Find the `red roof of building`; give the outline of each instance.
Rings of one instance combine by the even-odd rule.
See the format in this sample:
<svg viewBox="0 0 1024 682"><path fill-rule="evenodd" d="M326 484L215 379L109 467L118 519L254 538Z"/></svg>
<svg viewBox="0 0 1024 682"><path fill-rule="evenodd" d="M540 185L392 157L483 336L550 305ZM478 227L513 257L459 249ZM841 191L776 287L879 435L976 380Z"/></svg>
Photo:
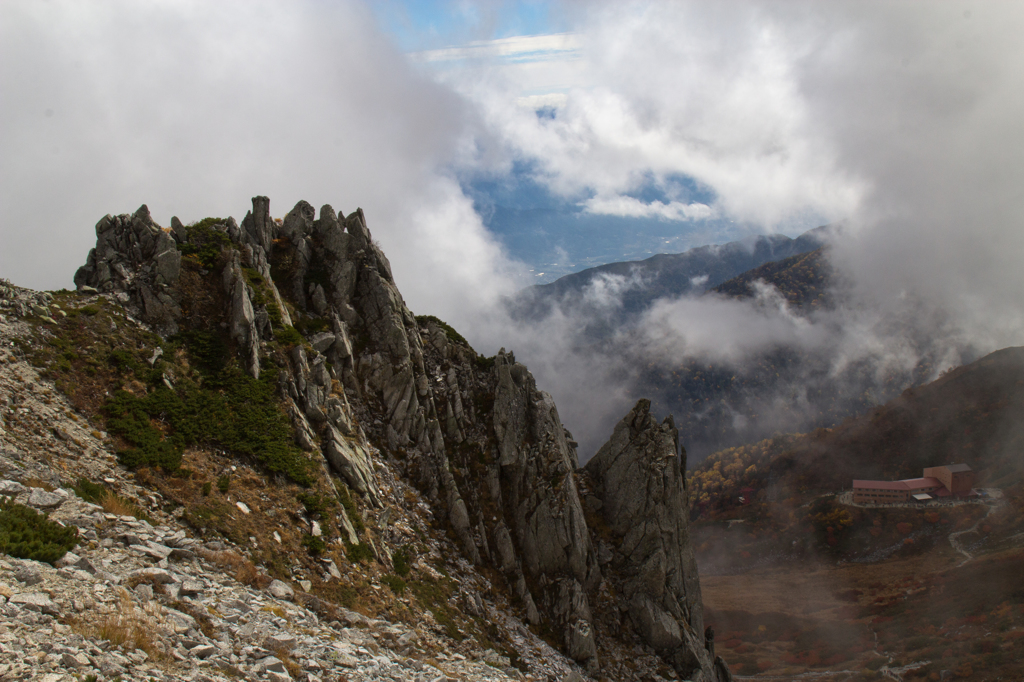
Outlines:
<svg viewBox="0 0 1024 682"><path fill-rule="evenodd" d="M853 489L893 490L904 491L916 490L933 487L945 489L941 482L937 479L933 477L927 477L894 481L853 480Z"/></svg>
<svg viewBox="0 0 1024 682"><path fill-rule="evenodd" d="M863 489L886 490L897 490L904 491L909 489L903 481L884 481L862 480L854 480L853 485L854 489L862 488Z"/></svg>
<svg viewBox="0 0 1024 682"><path fill-rule="evenodd" d="M944 487L942 483L937 479L933 477L924 477L926 478L907 479L900 482L908 485L909 489L918 489L932 487Z"/></svg>

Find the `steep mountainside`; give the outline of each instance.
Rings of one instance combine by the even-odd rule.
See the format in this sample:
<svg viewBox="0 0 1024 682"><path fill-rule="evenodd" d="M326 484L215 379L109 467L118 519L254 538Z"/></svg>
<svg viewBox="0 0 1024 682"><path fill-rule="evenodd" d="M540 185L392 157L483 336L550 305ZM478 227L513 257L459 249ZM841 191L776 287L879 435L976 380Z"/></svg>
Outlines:
<svg viewBox="0 0 1024 682"><path fill-rule="evenodd" d="M1007 348L955 369L931 383L907 390L891 401L829 429L819 429L810 434L783 436L713 454L691 473L693 504L735 509L737 491L745 487L757 490L758 499L785 499L797 492L828 492L849 488L853 478L891 480L920 476L924 467L954 462L967 463L979 474L978 486L1010 487L1024 476L1024 430L1018 417L1024 410L1024 348Z"/></svg>
<svg viewBox="0 0 1024 682"><path fill-rule="evenodd" d="M760 281L773 286L784 297L788 304L796 308L811 310L828 305L832 274L831 266L822 247L818 249L761 265L710 289L711 292L739 298L748 298L755 295L755 283Z"/></svg>
<svg viewBox="0 0 1024 682"><path fill-rule="evenodd" d="M624 288L622 295L622 311L627 314L636 314L648 309L656 299L701 292L765 263L816 250L821 247L828 225L809 231L794 239L781 235L758 236L722 245L698 247L679 254L659 254L643 261L610 263L567 275L549 284L533 286L519 293L511 303L516 314L529 318L543 318L556 304L574 310L588 287L602 278L617 277L636 281L636 285Z"/></svg>
<svg viewBox="0 0 1024 682"><path fill-rule="evenodd" d="M389 262L371 237L360 209L346 217L300 202L281 220L271 219L268 199L259 196L240 225L231 218L160 228L143 205L134 215L105 216L96 226L97 245L75 277L78 293L23 295L8 287L12 312L31 323L11 340L20 353L37 364L83 415L110 433L119 462L199 536L229 543L274 579L295 580L320 601L380 613L429 613L450 639L488 642L514 655L507 618L518 617L590 673L630 680L649 673L655 652L684 679L729 680L728 669L705 647L695 563L676 559L688 553L686 517L632 502L615 522L642 526L652 514L662 525L661 547L652 560L647 543L610 545L619 530L583 508L581 488L595 507L620 504L620 482L606 470L592 480L579 470L574 440L561 424L554 403L509 351L484 359L440 319L412 315L394 284ZM617 467L638 481L668 486L676 503L685 492L674 426L653 422L643 401L627 416L631 437L614 439ZM536 655L522 651L523 666L536 664Z"/></svg>

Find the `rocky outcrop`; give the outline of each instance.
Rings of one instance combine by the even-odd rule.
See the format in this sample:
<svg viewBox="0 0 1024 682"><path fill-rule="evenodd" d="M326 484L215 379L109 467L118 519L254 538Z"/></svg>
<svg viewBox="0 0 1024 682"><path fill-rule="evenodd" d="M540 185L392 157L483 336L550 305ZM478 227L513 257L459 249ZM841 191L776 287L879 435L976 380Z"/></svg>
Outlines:
<svg viewBox="0 0 1024 682"><path fill-rule="evenodd" d="M170 231L156 226L143 206L134 216L105 217L97 227L98 243L75 279L81 291L111 293L163 333L200 327L222 336L251 377L275 371L282 404L294 428L295 443L368 505L386 515L391 473L415 483L470 565L494 568L504 579L522 618L553 634L562 651L593 673L601 669L595 597L612 585L641 640L658 651L681 672L716 680L713 662L705 649L696 568L686 534L686 502L674 428L655 424L642 401L617 429L612 439L586 468L594 503L601 506L619 545L611 561L600 560L581 500L576 445L562 424L552 397L538 389L530 372L504 349L490 359L482 358L452 329L436 318L413 316L397 288L387 258L372 237L361 209L342 217L328 203L317 212L302 200L280 221L272 219L267 198L257 196L240 226L232 218L185 226L173 218ZM351 545L358 540L352 524L342 514L338 534Z"/></svg>
<svg viewBox="0 0 1024 682"><path fill-rule="evenodd" d="M497 356L495 366L497 381L493 414L501 482L501 502L511 526L520 561L511 560L506 549L501 566L513 579L520 597L526 601L537 598L546 612L552 614L561 632L566 652L575 659L596 670L598 663L592 616L586 592L596 588L601 579L573 475L578 466L575 450L571 447L550 395L537 390L533 377L522 364L516 362L513 355L502 350ZM502 533L501 545L509 545ZM533 585L532 591L526 591L525 585Z"/></svg>
<svg viewBox="0 0 1024 682"><path fill-rule="evenodd" d="M177 320L181 313L177 288L181 265L181 258L173 232L163 229L153 221L146 205L142 205L133 215L105 216L96 224L97 246L90 251L86 264L75 273L74 281L77 287L91 287L101 292L115 294L122 303L130 305L146 320L165 333L174 333L178 329Z"/></svg>
<svg viewBox="0 0 1024 682"><path fill-rule="evenodd" d="M688 535L688 506L685 485L685 451L679 452L678 433L670 416L659 425L650 412L650 400L643 399L615 427L612 437L586 465L585 472L591 479L594 497L587 502L600 513L607 531L614 540L614 554L607 571L634 627L643 640L656 649L685 678L715 680L730 679L724 663L716 662L706 646L701 597L695 557Z"/></svg>

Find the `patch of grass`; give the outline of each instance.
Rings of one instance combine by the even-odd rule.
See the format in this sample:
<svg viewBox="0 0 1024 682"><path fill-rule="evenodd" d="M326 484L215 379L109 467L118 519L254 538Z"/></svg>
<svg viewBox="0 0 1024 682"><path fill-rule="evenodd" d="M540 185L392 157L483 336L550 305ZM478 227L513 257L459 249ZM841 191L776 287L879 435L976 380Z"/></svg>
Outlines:
<svg viewBox="0 0 1024 682"><path fill-rule="evenodd" d="M462 641L466 637L459 629L456 622L456 611L449 606L448 601L454 592L454 581L448 578L443 578L439 580L426 579L407 582L408 588L421 606L427 608L433 615L436 621L442 626L449 637L457 641Z"/></svg>
<svg viewBox="0 0 1024 682"><path fill-rule="evenodd" d="M415 316L416 323L421 326L427 326L429 323L433 323L445 331L445 333L449 340L464 345L468 347L469 345L465 338L449 325L435 316L429 315Z"/></svg>
<svg viewBox="0 0 1024 682"><path fill-rule="evenodd" d="M403 594L407 586L407 582L397 575L389 574L381 578L381 581L389 587L394 594L399 595Z"/></svg>
<svg viewBox="0 0 1024 682"><path fill-rule="evenodd" d="M191 526L197 530L204 533L212 531L228 539L237 545L245 544L248 540L247 534L241 531L236 523L231 520L230 513L234 508L216 498L206 498L203 502L187 508L184 515L184 520Z"/></svg>
<svg viewBox="0 0 1024 682"><path fill-rule="evenodd" d="M230 479L227 475L223 475L218 478L217 482L217 486L218 490L222 493L226 493L229 489L230 485Z"/></svg>
<svg viewBox="0 0 1024 682"><path fill-rule="evenodd" d="M154 635L163 619L160 613L161 606L154 601L143 608L137 608L126 589L119 588L119 606L116 612L110 614L94 625L72 625L81 634L105 640L125 651L143 650L152 660L160 662L168 659L166 651L158 646Z"/></svg>
<svg viewBox="0 0 1024 682"><path fill-rule="evenodd" d="M74 492L82 499L87 502L99 505L107 493L107 489L100 485L92 482L84 478L80 478L77 483L73 488Z"/></svg>
<svg viewBox="0 0 1024 682"><path fill-rule="evenodd" d="M253 562L247 558L231 550L217 551L211 551L201 547L198 552L204 559L216 565L223 570L226 574L233 575L237 581L252 587L266 587L271 581L269 577L259 571Z"/></svg>
<svg viewBox="0 0 1024 682"><path fill-rule="evenodd" d="M357 534L361 534L365 529L365 525L348 488L340 479L333 479L335 487L337 491L339 499Z"/></svg>
<svg viewBox="0 0 1024 682"><path fill-rule="evenodd" d="M122 497L117 495L111 491L107 490L99 503L103 508L105 512L121 516L132 516L140 520L148 521L151 525L156 525L150 517L137 505Z"/></svg>
<svg viewBox="0 0 1024 682"><path fill-rule="evenodd" d="M0 551L14 557L44 562L52 565L77 544L77 529L73 527L66 527L51 521L45 516L28 507L10 501L0 502Z"/></svg>

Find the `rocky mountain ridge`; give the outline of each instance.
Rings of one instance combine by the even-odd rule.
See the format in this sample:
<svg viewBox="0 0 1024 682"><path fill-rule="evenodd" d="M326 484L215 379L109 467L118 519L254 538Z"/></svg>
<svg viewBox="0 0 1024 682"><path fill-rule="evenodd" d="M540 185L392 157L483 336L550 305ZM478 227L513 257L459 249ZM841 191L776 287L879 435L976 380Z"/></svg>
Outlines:
<svg viewBox="0 0 1024 682"><path fill-rule="evenodd" d="M160 228L144 206L132 216L104 217L97 225L97 245L74 279L86 305L63 315L45 298L16 311L34 321L36 338L63 350L53 376L90 418L114 424L112 444L142 483L156 489L195 530L249 538L248 551L281 579L289 569L319 599L329 599L350 576L333 577L322 562L384 578L397 597L407 546L423 552L430 532L448 534L461 556L457 580L414 572L417 604L429 601L425 585L483 584L505 608L582 666L586 673L631 680L645 650L671 664L662 674L697 680L729 679L728 668L705 647L696 565L687 559L684 464L671 423L657 425L642 400L628 417L631 436L617 443L616 468L580 472L573 439L561 423L554 403L509 351L483 359L451 328L434 318L416 318L404 304L383 251L374 243L360 209L345 217L300 201L280 222L270 218L268 199L258 196L240 226L231 218ZM290 425L294 443L258 442L196 433L180 419L196 402L223 420L252 417L252 402L273 388ZM138 337L131 348L110 348L121 375L99 372L72 349L69 334L86 334L98 321L121 329L134 318L164 336ZM198 480L239 460L252 472L232 490L247 517L243 534L211 500L211 483ZM623 492L608 475L621 466L664 489L650 504L616 499ZM478 641L495 608L471 590L453 612L441 604L442 619L466 617ZM629 543L594 510L604 503L629 511L615 521L643 525L651 513L663 531ZM303 502L308 531L288 532L272 502L286 492ZM310 551L289 556L291 569L269 550L276 544ZM95 375L112 383L89 404L87 385ZM237 370L210 369L214 356ZM275 415L256 414L272 433ZM506 628L488 634L510 643ZM250 399L231 402L231 390Z"/></svg>

